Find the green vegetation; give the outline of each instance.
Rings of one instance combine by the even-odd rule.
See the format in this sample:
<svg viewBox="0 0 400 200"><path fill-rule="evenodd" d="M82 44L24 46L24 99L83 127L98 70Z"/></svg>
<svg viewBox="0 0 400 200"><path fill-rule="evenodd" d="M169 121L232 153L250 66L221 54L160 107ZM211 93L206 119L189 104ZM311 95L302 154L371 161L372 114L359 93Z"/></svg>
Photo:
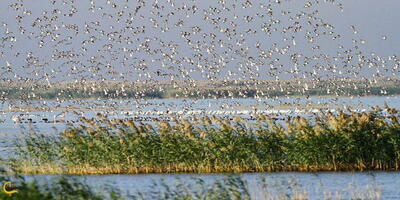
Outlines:
<svg viewBox="0 0 400 200"><path fill-rule="evenodd" d="M172 122L158 121L156 127L129 119L123 120L111 120L99 114L97 119L90 119L82 118L82 124L69 127L58 136L35 134L27 135L24 142L20 144L19 157L10 161L10 165L20 173L43 174L99 174L122 173L152 173L196 172L205 173L238 172L288 171L351 170L398 170L400 162L400 116L397 110L388 107L384 113L379 107L373 111L356 113L351 111L345 112L341 111L337 114L329 113L321 114L311 119L296 117L287 120L283 127L278 121L262 115L253 123L238 117L231 121L215 117L194 118L192 121L184 120Z"/></svg>

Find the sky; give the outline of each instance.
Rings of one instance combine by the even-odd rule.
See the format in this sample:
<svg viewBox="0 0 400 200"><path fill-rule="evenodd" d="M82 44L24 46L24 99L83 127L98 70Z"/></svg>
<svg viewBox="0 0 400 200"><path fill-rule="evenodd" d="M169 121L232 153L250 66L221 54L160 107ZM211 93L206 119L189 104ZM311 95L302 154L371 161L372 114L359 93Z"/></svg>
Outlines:
<svg viewBox="0 0 400 200"><path fill-rule="evenodd" d="M316 79L321 78L366 78L399 76L399 62L396 55L400 52L399 21L400 0L378 0L314 0L224 1L196 0L162 1L132 1L128 0L112 1L101 0L91 1L84 0L76 1L39 1L5 0L0 2L0 78L4 80L70 81L77 80L124 80L128 81L167 80L248 80L253 79L266 80L284 80L296 78Z"/></svg>

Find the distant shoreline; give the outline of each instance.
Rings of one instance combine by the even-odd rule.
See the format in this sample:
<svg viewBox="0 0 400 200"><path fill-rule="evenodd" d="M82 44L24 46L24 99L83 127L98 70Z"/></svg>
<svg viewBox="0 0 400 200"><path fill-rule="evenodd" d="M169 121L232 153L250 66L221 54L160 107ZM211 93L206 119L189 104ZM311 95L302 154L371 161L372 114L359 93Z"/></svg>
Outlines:
<svg viewBox="0 0 400 200"><path fill-rule="evenodd" d="M95 110L102 111L128 111L132 110L132 107L126 106L111 107L107 108L103 107L96 108L88 108L84 106L64 107L58 107L56 108L51 106L47 107L23 106L18 107L14 107L5 109L0 109L0 112L35 112L42 111L40 112L61 111L65 112L80 111L97 111ZM302 109L317 109L330 108L326 105L316 104L306 104L302 105L297 105L297 108ZM267 108L257 106L256 109L290 109L291 105L277 105ZM310 98L351 98L347 96L338 96L340 97L332 96L310 96ZM193 98L189 99L179 98L171 98L169 99L141 99L144 100L193 100ZM361 98L378 97L400 97L400 95L384 96L370 95L368 96L361 96ZM245 106L238 106L234 108L241 109L253 109ZM98 99L79 99L79 101L83 101L92 100L96 101ZM292 96L289 98L305 98L305 96ZM237 100L244 99L255 99L250 97L248 98L232 98ZM101 99L104 100L131 100L129 99ZM10 100L7 102L15 102L19 100ZM38 100L30 100L33 101L40 101ZM214 99L207 99L210 100L216 100ZM357 96L353 98L358 98ZM280 97L283 98L285 97Z"/></svg>
<svg viewBox="0 0 400 200"><path fill-rule="evenodd" d="M78 100L91 99L167 99L207 99L230 98L242 98L267 97L271 98L278 97L313 97L318 96L327 97L332 96L336 97L345 96L383 96L400 95L400 79L396 78L389 79L381 79L377 80L363 79L321 80L310 80L306 79L302 80L280 81L216 81L212 82L200 81L187 82L183 81L167 82L148 82L144 83L132 82L102 82L96 81L76 82L60 82L48 84L42 83L6 83L0 82L0 100L49 100L56 99L65 100L74 99Z"/></svg>
<svg viewBox="0 0 400 200"><path fill-rule="evenodd" d="M249 97L221 97L213 98L191 97L164 97L160 98L146 97L142 98L128 97L119 97L113 98L101 97L95 98L97 97L79 98L60 98L65 101L74 100L80 101L85 100L164 100L162 99L169 100L186 100L215 99L255 99L259 98L263 99L284 98L288 97L291 98L348 98L355 97L353 98L368 97L399 97L400 93L393 93L395 94L381 95L341 95L337 96L333 95L282 95L272 96L266 97L268 96L254 97L255 96ZM55 100L58 98L48 98L20 99L16 98L4 99L3 97L0 101L15 102L20 101L42 101Z"/></svg>

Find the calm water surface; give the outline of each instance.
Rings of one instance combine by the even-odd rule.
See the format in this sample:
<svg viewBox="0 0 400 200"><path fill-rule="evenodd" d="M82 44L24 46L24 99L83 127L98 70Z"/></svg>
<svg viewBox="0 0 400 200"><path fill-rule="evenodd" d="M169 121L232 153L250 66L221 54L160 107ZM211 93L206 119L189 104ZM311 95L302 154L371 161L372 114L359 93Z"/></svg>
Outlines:
<svg viewBox="0 0 400 200"><path fill-rule="evenodd" d="M319 173L300 173L294 172L292 173L246 173L238 175L247 182L247 186L251 195L256 199L262 199L266 194L275 195L284 193L291 194L294 190L307 191L308 195L311 199L323 199L325 195L334 194L339 194L344 199L348 199L355 195L371 193L372 192L379 193L383 199L400 199L400 173L396 172L374 172L350 173L352 172L338 173L327 172ZM168 174L146 174L142 175L104 175L74 176L85 181L100 192L105 184L120 188L124 194L134 194L138 191L152 191L163 190L163 187L153 187L153 182L160 183L162 179L168 185L172 187L179 181L188 184L194 183L193 178L201 178L209 186L217 180L223 179L227 175L217 174L180 174L176 175ZM51 181L58 176L50 175L37 175L35 176L27 176L27 180L31 180L34 178L40 181Z"/></svg>

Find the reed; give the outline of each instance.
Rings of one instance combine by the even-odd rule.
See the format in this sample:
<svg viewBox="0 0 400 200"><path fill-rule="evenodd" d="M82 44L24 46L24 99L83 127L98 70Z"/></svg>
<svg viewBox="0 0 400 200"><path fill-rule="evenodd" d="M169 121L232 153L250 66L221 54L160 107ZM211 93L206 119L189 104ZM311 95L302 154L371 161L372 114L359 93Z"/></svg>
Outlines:
<svg viewBox="0 0 400 200"><path fill-rule="evenodd" d="M172 173L185 172L208 173L235 172L298 171L334 171L349 170L353 171L374 170L398 170L400 162L400 135L399 112L395 109L385 107L385 110L378 108L368 112L341 111L335 114L329 112L317 115L308 119L298 116L287 119L283 125L269 116L260 115L254 123L238 117L228 120L217 117L206 117L170 122L163 121L157 122L157 126L136 122L131 119L117 120L98 115L97 119L82 118L82 124L69 127L57 136L35 134L27 135L19 144L19 156L10 162L13 168L17 169L19 173L40 174L105 174L128 173Z"/></svg>

